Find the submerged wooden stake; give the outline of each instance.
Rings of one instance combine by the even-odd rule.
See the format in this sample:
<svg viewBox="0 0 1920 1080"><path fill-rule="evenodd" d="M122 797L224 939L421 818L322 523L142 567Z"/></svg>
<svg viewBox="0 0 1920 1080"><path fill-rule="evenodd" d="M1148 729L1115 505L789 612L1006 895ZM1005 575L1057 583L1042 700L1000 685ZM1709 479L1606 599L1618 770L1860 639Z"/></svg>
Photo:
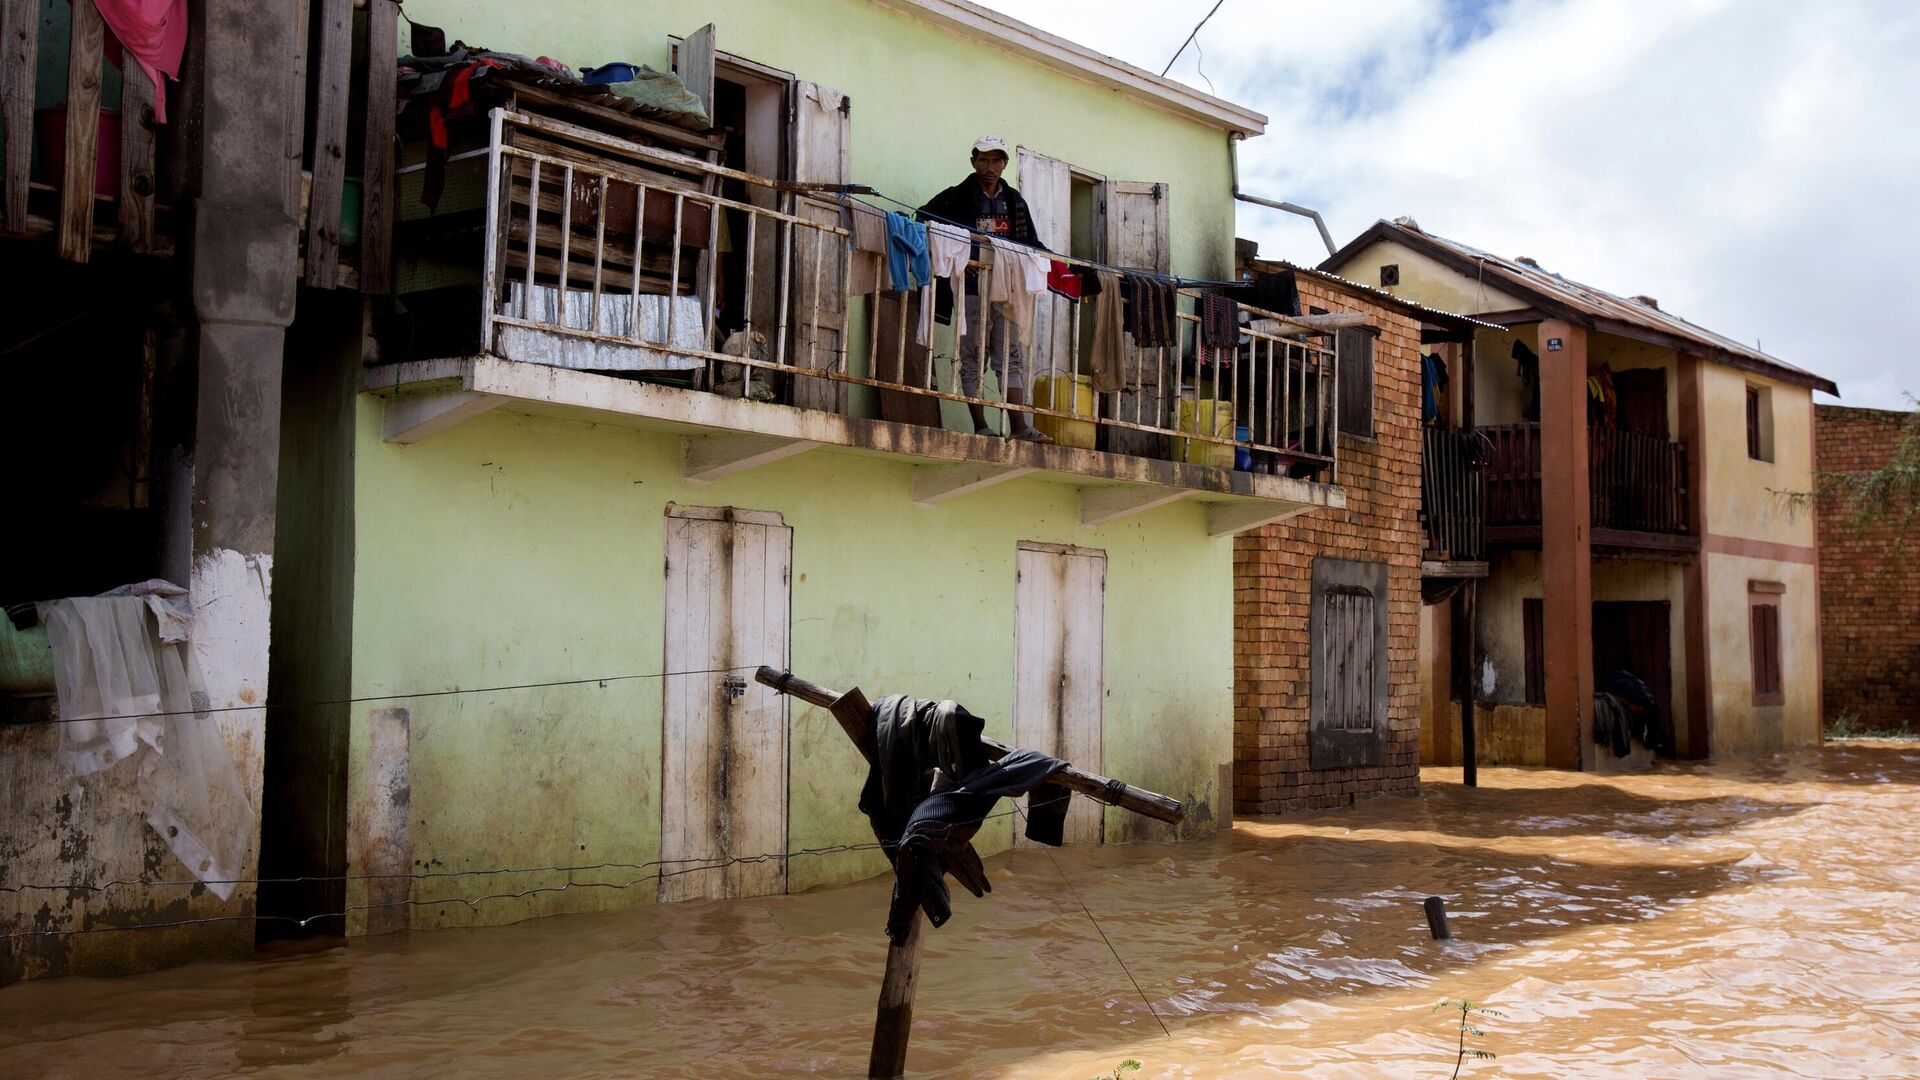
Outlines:
<svg viewBox="0 0 1920 1080"><path fill-rule="evenodd" d="M895 1080L903 1076L912 1018L913 1000L926 925L924 915L916 912L904 944L890 945L877 1008L868 1074L869 1080ZM858 687L839 693L796 677L789 672L763 665L754 676L759 683L829 710L870 765L875 760L870 727L872 706ZM1178 800L1067 766L1051 777L1052 782L1099 801L1177 825L1184 817L1184 807ZM997 760L1012 749L994 740L982 739L989 759Z"/></svg>
<svg viewBox="0 0 1920 1080"><path fill-rule="evenodd" d="M1436 940L1446 940L1452 938L1443 899L1437 896L1430 896L1424 902L1423 906L1432 937Z"/></svg>
<svg viewBox="0 0 1920 1080"><path fill-rule="evenodd" d="M868 1074L869 1080L896 1080L904 1075L905 1060L911 1028L914 995L926 924L924 916L916 911L904 944L896 946L890 944L877 1008Z"/></svg>

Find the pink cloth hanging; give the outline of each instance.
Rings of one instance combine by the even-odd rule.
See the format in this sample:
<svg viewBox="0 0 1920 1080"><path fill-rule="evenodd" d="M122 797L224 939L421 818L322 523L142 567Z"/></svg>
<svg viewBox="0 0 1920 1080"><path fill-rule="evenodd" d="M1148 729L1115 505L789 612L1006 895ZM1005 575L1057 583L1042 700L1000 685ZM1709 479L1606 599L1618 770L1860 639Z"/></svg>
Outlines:
<svg viewBox="0 0 1920 1080"><path fill-rule="evenodd" d="M131 54L154 86L154 109L156 122L166 122L166 79L177 79L188 31L188 14L186 0L92 0L106 24L125 51Z"/></svg>

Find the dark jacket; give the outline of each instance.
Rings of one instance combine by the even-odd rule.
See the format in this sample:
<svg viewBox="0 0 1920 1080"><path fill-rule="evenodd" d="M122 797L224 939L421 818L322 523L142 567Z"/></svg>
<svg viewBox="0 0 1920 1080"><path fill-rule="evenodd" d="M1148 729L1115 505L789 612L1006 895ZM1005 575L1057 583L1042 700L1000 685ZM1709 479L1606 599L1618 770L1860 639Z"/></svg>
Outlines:
<svg viewBox="0 0 1920 1080"><path fill-rule="evenodd" d="M973 173L960 182L940 192L919 209L918 216L921 221L937 221L971 230L977 217L980 193L978 181ZM1007 240L1042 250L1049 250L1040 242L1028 205L1019 191L1002 179L1001 190L1007 203L1010 226ZM944 278L936 282L936 318L943 323L950 321L953 302L951 287Z"/></svg>
<svg viewBox="0 0 1920 1080"><path fill-rule="evenodd" d="M980 739L985 722L955 704L893 695L875 705L871 719L875 755L859 803L897 874L886 930L893 944L902 944L916 914L924 909L931 925L939 928L951 915L950 896L944 877L951 875L977 897L990 890L980 858L970 842L999 798L1029 793L1026 836L1040 843L1060 845L1069 791L1046 781L1066 763L1036 752L1017 749L990 763ZM944 784L934 791L937 766Z"/></svg>

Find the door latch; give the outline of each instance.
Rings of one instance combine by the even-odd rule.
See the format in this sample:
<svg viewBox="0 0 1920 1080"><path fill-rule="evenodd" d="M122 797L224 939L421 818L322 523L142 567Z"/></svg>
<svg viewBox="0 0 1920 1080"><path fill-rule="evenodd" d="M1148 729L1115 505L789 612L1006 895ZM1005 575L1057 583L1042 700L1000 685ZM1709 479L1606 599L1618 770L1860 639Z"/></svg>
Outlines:
<svg viewBox="0 0 1920 1080"><path fill-rule="evenodd" d="M721 681L721 685L729 701L737 700L744 696L747 688L747 681L743 676L735 675L726 675Z"/></svg>

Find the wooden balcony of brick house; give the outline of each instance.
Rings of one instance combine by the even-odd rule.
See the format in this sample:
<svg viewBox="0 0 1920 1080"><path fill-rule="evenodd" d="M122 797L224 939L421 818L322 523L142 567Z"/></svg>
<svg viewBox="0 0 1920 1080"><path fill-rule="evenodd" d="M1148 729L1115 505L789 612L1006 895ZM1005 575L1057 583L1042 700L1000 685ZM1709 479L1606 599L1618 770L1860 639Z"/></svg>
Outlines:
<svg viewBox="0 0 1920 1080"><path fill-rule="evenodd" d="M89 2L49 9L44 29L41 4L10 2L0 8L0 41L4 41L4 60L0 62L0 124L4 124L4 201L0 201L0 237L49 245L62 260L86 264L99 252L171 257L175 244L177 214L156 159L168 149L170 129L156 122L154 85L135 63L117 67L105 60L109 37L97 8ZM46 101L46 90L61 86L65 92Z"/></svg>
<svg viewBox="0 0 1920 1080"><path fill-rule="evenodd" d="M1691 552L1700 548L1689 508L1689 443L1593 422L1588 429L1590 536L1594 546L1649 552ZM1477 429L1485 444L1486 536L1491 544L1531 545L1540 542L1542 515L1541 470L1541 424L1534 422L1488 426Z"/></svg>
<svg viewBox="0 0 1920 1080"><path fill-rule="evenodd" d="M1041 292L1034 311L1025 403L1010 404L986 386L973 398L955 383L955 364L917 333L930 290L890 291L884 265L871 292L848 294L854 259L846 215L855 205L878 206L877 193L846 183L781 181L724 165L699 146L671 146L575 109L565 119L534 93L489 113L487 137L464 156L472 192L475 271L467 343L429 355L388 355L365 374L365 390L385 399L388 441L414 443L489 409L590 419L678 435L685 478L707 482L808 451L890 456L913 465L908 486L914 501L928 506L1010 480L1076 487L1082 523L1092 527L1184 500L1204 504L1207 531L1226 536L1312 509L1344 507L1333 428L1339 384L1335 325L1244 308L1237 344L1203 350L1199 292L1178 290L1175 346L1123 348L1124 389L1095 394L1091 379L1091 305ZM976 434L964 413L977 404L1004 436L1015 412L1052 437L1047 443ZM981 289L991 294L992 265L975 262ZM457 262L458 243L448 243L437 257ZM415 258L402 239L401 266Z"/></svg>
<svg viewBox="0 0 1920 1080"><path fill-rule="evenodd" d="M1422 578L1435 579L1484 577L1488 574L1486 531L1486 474L1491 444L1480 432L1430 426L1423 429L1421 516L1425 545L1422 555Z"/></svg>

